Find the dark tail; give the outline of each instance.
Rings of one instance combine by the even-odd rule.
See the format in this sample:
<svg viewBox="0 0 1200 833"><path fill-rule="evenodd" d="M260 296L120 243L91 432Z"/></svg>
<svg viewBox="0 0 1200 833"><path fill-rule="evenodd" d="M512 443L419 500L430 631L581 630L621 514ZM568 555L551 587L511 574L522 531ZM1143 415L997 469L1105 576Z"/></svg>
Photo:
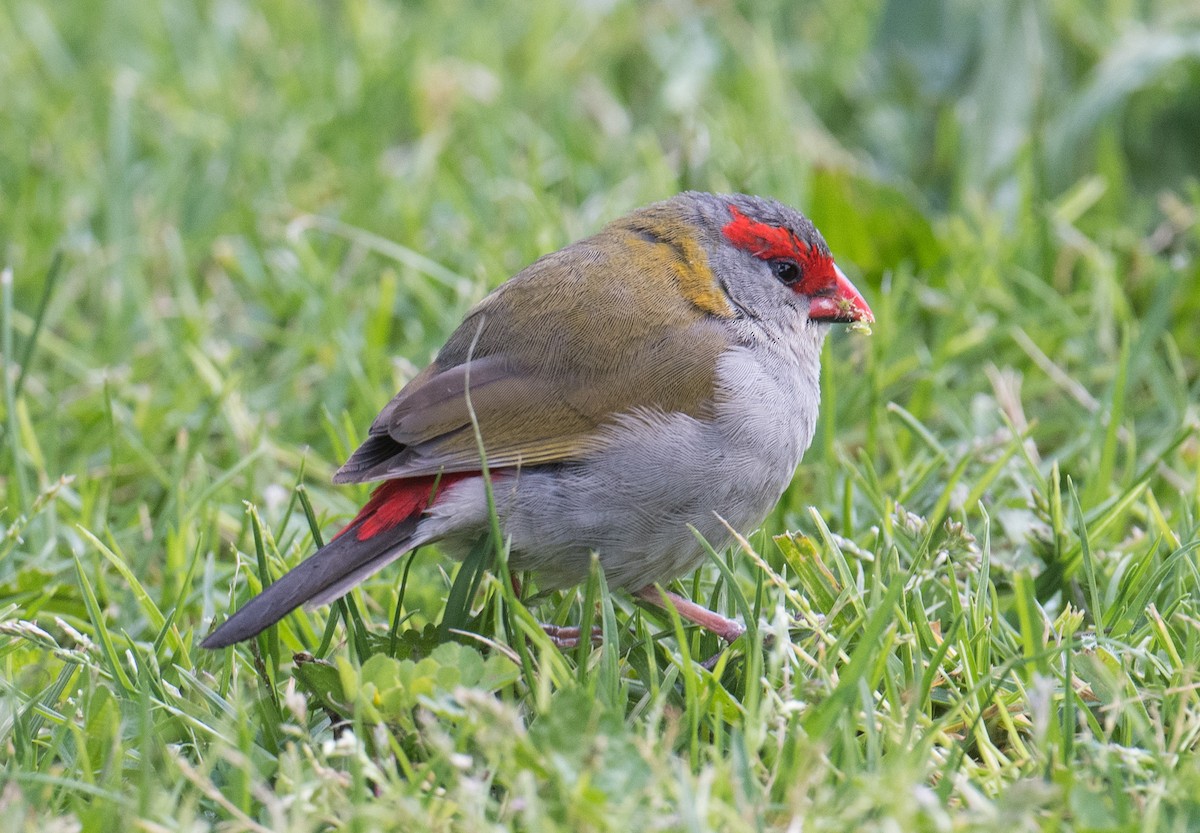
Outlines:
<svg viewBox="0 0 1200 833"><path fill-rule="evenodd" d="M253 637L304 603L323 604L332 601L409 550L412 537L425 509L440 490L464 475L445 475L439 480L433 477L389 481L382 484L352 522L324 547L273 583L237 611L202 642L201 646L208 649L222 648Z"/></svg>
<svg viewBox="0 0 1200 833"><path fill-rule="evenodd" d="M297 607L310 601L317 604L335 599L406 551L405 542L415 529L416 519L361 542L355 535L341 535L273 583L239 609L200 644L206 649L218 649L251 638L280 620Z"/></svg>

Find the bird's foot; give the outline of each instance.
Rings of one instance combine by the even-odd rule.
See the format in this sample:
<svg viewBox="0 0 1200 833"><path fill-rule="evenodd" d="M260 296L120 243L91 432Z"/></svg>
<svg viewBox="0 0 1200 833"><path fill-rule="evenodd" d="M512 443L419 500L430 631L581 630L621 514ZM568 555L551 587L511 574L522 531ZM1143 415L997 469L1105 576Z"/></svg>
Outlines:
<svg viewBox="0 0 1200 833"><path fill-rule="evenodd" d="M580 626L561 626L550 624L541 624L542 629L557 647L564 650L578 647L582 632ZM599 626L592 626L590 640L593 646L599 646L603 641L603 632Z"/></svg>
<svg viewBox="0 0 1200 833"><path fill-rule="evenodd" d="M744 634L747 629L741 623L723 616L700 605L685 599L674 593L649 586L635 593L636 597L661 608L668 609L673 608L683 620L693 623L718 636L731 644ZM707 670L713 671L724 652L723 649L699 664Z"/></svg>
<svg viewBox="0 0 1200 833"><path fill-rule="evenodd" d="M719 614L669 591L661 590L654 586L649 586L633 594L638 598L660 608L667 609L673 608L682 619L697 625L731 643L737 640L747 630L742 624Z"/></svg>

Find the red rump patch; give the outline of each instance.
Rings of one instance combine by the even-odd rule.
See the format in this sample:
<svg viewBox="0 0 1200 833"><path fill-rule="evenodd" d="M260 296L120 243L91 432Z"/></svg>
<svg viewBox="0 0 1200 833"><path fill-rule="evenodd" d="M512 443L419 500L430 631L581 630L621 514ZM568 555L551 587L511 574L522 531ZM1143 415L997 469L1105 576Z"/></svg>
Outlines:
<svg viewBox="0 0 1200 833"><path fill-rule="evenodd" d="M811 294L834 284L836 280L831 258L820 253L788 228L775 226L757 221L743 214L736 206L732 204L728 206L733 219L722 228L722 233L733 245L763 260L787 259L795 261L802 269L803 277L796 289L805 294Z"/></svg>
<svg viewBox="0 0 1200 833"><path fill-rule="evenodd" d="M365 541L384 531L391 529L408 519L419 515L432 505L439 494L450 485L475 474L471 472L454 473L385 481L374 492L353 520L334 537L339 537L357 526L356 535L358 540Z"/></svg>

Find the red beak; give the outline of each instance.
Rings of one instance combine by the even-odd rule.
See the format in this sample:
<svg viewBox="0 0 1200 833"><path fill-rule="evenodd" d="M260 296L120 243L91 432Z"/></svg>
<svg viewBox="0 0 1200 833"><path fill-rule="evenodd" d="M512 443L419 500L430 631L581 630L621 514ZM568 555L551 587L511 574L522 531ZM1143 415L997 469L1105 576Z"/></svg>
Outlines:
<svg viewBox="0 0 1200 833"><path fill-rule="evenodd" d="M849 323L862 322L868 324L875 322L874 316L864 298L838 267L834 265L836 280L834 287L829 292L810 296L809 320L833 323Z"/></svg>

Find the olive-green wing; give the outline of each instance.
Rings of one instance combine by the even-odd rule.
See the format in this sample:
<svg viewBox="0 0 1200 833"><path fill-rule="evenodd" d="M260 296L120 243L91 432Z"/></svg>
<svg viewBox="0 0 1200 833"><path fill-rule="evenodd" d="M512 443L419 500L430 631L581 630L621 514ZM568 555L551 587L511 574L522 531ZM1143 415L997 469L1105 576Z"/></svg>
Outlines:
<svg viewBox="0 0 1200 833"><path fill-rule="evenodd" d="M630 257L617 257L588 240L537 262L482 301L452 335L434 363L416 377L378 414L367 439L334 478L339 482L357 482L480 469L480 455L471 419L477 423L489 467L512 467L578 459L597 446L601 428L619 414L639 409L681 412L702 418L711 403L717 358L729 343L713 318L643 273L632 270Z"/></svg>

